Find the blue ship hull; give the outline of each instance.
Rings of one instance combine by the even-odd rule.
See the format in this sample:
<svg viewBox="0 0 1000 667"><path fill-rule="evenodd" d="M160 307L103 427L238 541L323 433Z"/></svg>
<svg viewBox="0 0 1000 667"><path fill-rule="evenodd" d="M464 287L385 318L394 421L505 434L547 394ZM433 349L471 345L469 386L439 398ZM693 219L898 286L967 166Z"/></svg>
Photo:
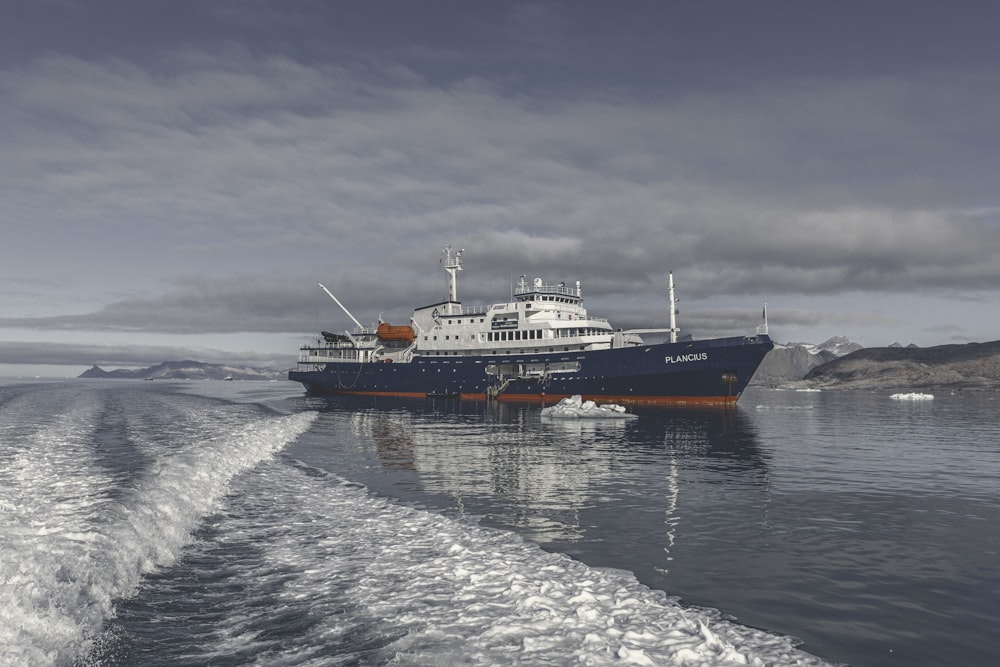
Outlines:
<svg viewBox="0 0 1000 667"><path fill-rule="evenodd" d="M289 379L302 383L309 394L326 395L456 396L466 399L489 399L551 403L572 395L580 395L586 400L633 405L650 404L730 404L736 402L773 343L767 335L651 344L625 348L588 351L466 356L417 356L409 363L327 363L310 370L289 371Z"/></svg>

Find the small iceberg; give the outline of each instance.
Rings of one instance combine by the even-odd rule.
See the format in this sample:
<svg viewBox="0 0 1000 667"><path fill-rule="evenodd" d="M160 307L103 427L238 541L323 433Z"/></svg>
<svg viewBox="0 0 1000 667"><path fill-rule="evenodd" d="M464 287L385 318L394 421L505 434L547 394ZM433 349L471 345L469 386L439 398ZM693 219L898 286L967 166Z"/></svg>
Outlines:
<svg viewBox="0 0 1000 667"><path fill-rule="evenodd" d="M570 397L562 399L555 405L541 409L541 415L545 417L573 419L609 418L618 419L636 418L636 415L626 413L625 407L615 404L608 404L598 405L591 401L583 401L581 395L574 395Z"/></svg>
<svg viewBox="0 0 1000 667"><path fill-rule="evenodd" d="M896 400L923 401L921 400L934 400L934 394L918 393L898 393L890 396L891 399Z"/></svg>

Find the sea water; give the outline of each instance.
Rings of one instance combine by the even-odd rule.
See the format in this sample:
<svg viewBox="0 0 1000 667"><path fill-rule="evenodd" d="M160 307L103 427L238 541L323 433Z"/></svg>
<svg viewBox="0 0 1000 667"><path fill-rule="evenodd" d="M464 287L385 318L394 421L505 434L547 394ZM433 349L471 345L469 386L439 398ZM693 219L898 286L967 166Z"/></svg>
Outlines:
<svg viewBox="0 0 1000 667"><path fill-rule="evenodd" d="M894 401L888 393L750 391L730 410L639 410L632 420L543 420L539 406L374 398L309 398L289 382L76 381L0 384L0 665L355 665L850 664L859 665L990 664L1000 650L999 441L995 393L935 394L934 400Z"/></svg>

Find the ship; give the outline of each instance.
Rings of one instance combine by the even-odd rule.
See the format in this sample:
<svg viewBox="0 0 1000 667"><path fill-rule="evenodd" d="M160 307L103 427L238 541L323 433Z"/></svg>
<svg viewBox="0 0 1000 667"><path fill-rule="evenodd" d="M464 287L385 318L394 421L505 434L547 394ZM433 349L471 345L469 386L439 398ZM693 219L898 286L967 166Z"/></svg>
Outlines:
<svg viewBox="0 0 1000 667"><path fill-rule="evenodd" d="M355 324L354 330L341 333L321 332L321 336L301 346L296 366L287 376L313 395L356 395L453 398L466 400L531 401L548 405L578 394L584 400L625 405L735 405L773 343L767 332L766 304L762 324L750 335L699 340L680 338L672 272L667 275L668 327L641 329L614 329L607 319L591 316L584 306L581 284L549 283L521 275L507 302L465 307L457 297L457 275L462 269L462 249L454 253L450 245L442 250L441 265L448 275L448 299L415 309L407 326L383 321L364 327L326 286L317 284Z"/></svg>

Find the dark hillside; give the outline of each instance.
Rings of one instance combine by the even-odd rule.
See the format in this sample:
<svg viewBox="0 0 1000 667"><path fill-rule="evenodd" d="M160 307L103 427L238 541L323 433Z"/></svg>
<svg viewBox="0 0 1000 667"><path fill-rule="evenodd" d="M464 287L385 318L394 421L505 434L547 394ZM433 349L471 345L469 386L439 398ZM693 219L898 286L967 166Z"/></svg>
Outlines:
<svg viewBox="0 0 1000 667"><path fill-rule="evenodd" d="M147 368L135 369L116 369L108 372L96 365L84 372L78 377L85 378L150 379L169 379L178 380L211 379L220 380L229 378L239 380L258 380L287 379L285 370L207 363L188 360L184 361L167 361Z"/></svg>
<svg viewBox="0 0 1000 667"><path fill-rule="evenodd" d="M945 345L926 348L906 347L865 348L814 368L804 378L811 386L837 388L930 388L934 387L1000 389L1000 340L986 343L973 343L958 345Z"/></svg>

